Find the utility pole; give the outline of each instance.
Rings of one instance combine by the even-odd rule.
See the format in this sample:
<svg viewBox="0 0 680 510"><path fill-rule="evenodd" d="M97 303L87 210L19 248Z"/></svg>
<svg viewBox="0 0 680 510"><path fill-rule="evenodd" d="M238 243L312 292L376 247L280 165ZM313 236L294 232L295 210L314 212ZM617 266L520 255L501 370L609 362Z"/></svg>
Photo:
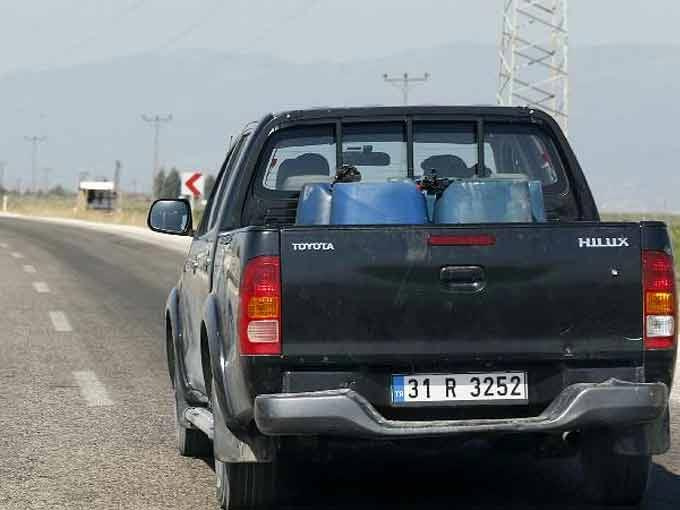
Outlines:
<svg viewBox="0 0 680 510"><path fill-rule="evenodd" d="M121 183L122 163L119 159L115 161L114 178L114 189L116 194L117 200L117 209L122 212L123 202L123 192L121 188Z"/></svg>
<svg viewBox="0 0 680 510"><path fill-rule="evenodd" d="M430 77L430 73L425 73L421 76L415 77L410 77L408 73L404 73L401 77L391 77L386 73L382 75L385 82L395 86L401 90L402 93L403 105L409 105L409 90L412 85L416 83L420 83L428 81Z"/></svg>
<svg viewBox="0 0 680 510"><path fill-rule="evenodd" d="M503 22L499 55L500 60L499 81L497 100L500 105L525 105L540 108L551 114L566 133L568 125L568 47L567 0L504 0Z"/></svg>
<svg viewBox="0 0 680 510"><path fill-rule="evenodd" d="M75 199L76 199L74 211L78 210L82 207L87 208L87 196L81 194L81 190L80 186L83 181L89 177L89 171L79 171L77 179L76 190Z"/></svg>
<svg viewBox="0 0 680 510"><path fill-rule="evenodd" d="M0 161L0 192L2 195L2 211L7 213L8 199L8 191L5 187L4 184L5 170L7 162L5 161Z"/></svg>
<svg viewBox="0 0 680 510"><path fill-rule="evenodd" d="M53 168L43 168L42 170L43 172L44 184L44 188L46 195L49 191L49 175L51 171L52 173Z"/></svg>
<svg viewBox="0 0 680 510"><path fill-rule="evenodd" d="M48 137L42 136L37 136L25 136L25 140L31 143L32 147L31 160L31 190L34 194L37 190L37 184L36 180L38 149L39 144L46 141Z"/></svg>
<svg viewBox="0 0 680 510"><path fill-rule="evenodd" d="M5 174L5 170L7 163L6 161L0 161L0 191L4 192L5 191L4 180Z"/></svg>
<svg viewBox="0 0 680 510"><path fill-rule="evenodd" d="M159 169L159 144L160 128L163 123L169 123L172 119L172 114L170 114L163 116L157 114L155 115L142 115L142 120L153 125L154 131L154 153L153 166L151 180L151 190L153 195L154 182Z"/></svg>
<svg viewBox="0 0 680 510"><path fill-rule="evenodd" d="M2 196L2 211L7 213L8 199L8 194L6 189L4 185L4 174L6 165L6 161L0 161L0 193Z"/></svg>

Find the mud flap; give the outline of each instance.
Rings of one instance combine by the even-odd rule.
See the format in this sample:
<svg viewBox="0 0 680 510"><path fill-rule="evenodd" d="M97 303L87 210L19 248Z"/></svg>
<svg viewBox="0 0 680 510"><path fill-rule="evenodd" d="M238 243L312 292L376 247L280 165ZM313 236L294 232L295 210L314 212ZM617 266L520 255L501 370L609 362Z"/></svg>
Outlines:
<svg viewBox="0 0 680 510"><path fill-rule="evenodd" d="M239 439L226 425L223 414L218 403L217 409L213 409L214 421L214 455L216 459L223 462L238 463L253 463L270 462L274 461L276 448L274 443L270 438L257 434L255 435L243 436L243 440Z"/></svg>
<svg viewBox="0 0 680 510"><path fill-rule="evenodd" d="M208 345L210 352L211 371L216 384L212 387L215 392L213 415L214 419L214 454L216 459L223 462L246 463L273 462L277 445L273 439L262 435L256 432L251 433L239 432L237 436L227 425L227 420L224 413L227 404L225 368L225 362L227 358L225 342L221 333L222 329L219 319L218 304L213 296L209 296L204 307L203 318L208 338Z"/></svg>
<svg viewBox="0 0 680 510"><path fill-rule="evenodd" d="M667 452L670 448L670 412L668 406L665 411L659 418L652 422L635 426L621 430L615 437L614 448L615 453L623 455L658 455Z"/></svg>

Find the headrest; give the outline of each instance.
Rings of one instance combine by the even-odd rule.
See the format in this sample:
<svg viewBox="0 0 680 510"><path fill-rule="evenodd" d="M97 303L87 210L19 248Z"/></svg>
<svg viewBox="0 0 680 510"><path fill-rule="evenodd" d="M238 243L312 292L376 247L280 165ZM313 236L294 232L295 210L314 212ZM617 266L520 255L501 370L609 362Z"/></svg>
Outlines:
<svg viewBox="0 0 680 510"><path fill-rule="evenodd" d="M448 154L431 156L424 160L420 166L425 173L436 172L438 177L457 178L471 178L474 174L474 168L469 168L461 158L457 156Z"/></svg>
<svg viewBox="0 0 680 510"><path fill-rule="evenodd" d="M330 167L328 161L321 155L313 153L305 153L295 158L287 159L282 162L277 172L276 185L276 189L285 189L284 184L285 180L291 177L309 175L319 175L330 176Z"/></svg>

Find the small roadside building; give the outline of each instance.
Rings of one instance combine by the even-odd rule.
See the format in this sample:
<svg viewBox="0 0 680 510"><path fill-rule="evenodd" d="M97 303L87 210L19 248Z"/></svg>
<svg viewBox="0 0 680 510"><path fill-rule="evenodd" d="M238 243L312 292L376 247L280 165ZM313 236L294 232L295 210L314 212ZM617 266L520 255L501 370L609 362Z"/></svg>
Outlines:
<svg viewBox="0 0 680 510"><path fill-rule="evenodd" d="M81 181L79 184L78 208L110 211L114 209L117 197L117 192L113 181Z"/></svg>

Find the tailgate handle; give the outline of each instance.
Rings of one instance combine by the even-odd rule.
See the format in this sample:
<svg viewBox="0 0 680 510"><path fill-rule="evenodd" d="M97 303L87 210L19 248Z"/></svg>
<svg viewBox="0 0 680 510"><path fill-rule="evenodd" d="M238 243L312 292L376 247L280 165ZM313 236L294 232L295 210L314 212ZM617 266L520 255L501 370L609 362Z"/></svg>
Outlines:
<svg viewBox="0 0 680 510"><path fill-rule="evenodd" d="M474 293L482 291L486 284L485 273L483 268L479 266L446 266L441 268L440 273L440 281L445 289L453 292L470 293Z"/></svg>

